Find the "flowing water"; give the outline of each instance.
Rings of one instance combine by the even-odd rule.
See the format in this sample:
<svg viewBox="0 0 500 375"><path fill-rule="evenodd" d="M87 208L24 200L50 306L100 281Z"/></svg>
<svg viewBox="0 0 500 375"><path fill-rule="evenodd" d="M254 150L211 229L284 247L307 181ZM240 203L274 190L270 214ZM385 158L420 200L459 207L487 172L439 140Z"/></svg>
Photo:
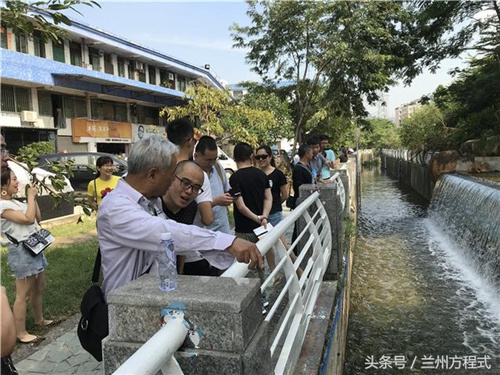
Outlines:
<svg viewBox="0 0 500 375"><path fill-rule="evenodd" d="M436 186L435 197L430 208L378 169L363 170L361 207L358 226L358 241L354 259L347 349L345 371L346 375L371 374L500 374L500 288L498 268L500 227L500 191L484 185L478 186L454 176L449 176Z"/></svg>

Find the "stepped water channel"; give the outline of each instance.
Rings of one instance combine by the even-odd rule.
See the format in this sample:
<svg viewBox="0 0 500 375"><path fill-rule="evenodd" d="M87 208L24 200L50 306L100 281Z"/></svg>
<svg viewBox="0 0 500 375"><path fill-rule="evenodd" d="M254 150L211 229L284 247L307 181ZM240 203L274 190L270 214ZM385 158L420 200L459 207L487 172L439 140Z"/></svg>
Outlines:
<svg viewBox="0 0 500 375"><path fill-rule="evenodd" d="M362 172L361 208L358 225L358 242L354 260L345 375L384 374L500 374L500 190L494 185L452 175L444 177L436 186L431 204L427 205L413 193L405 189L379 169L375 168Z"/></svg>

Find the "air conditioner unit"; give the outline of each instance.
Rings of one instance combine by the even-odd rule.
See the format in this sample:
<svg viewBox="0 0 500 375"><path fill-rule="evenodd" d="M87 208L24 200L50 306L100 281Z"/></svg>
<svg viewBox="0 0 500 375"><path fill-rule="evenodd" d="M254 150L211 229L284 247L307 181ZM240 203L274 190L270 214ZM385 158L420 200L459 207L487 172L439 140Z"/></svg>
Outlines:
<svg viewBox="0 0 500 375"><path fill-rule="evenodd" d="M173 80L171 81L175 80L175 78L173 73L169 73L169 80Z"/></svg>
<svg viewBox="0 0 500 375"><path fill-rule="evenodd" d="M37 112L33 111L21 111L21 121L24 122L29 122L33 123L37 121L38 117L38 116Z"/></svg>
<svg viewBox="0 0 500 375"><path fill-rule="evenodd" d="M135 61L135 70L144 71L145 69L144 63L137 61Z"/></svg>

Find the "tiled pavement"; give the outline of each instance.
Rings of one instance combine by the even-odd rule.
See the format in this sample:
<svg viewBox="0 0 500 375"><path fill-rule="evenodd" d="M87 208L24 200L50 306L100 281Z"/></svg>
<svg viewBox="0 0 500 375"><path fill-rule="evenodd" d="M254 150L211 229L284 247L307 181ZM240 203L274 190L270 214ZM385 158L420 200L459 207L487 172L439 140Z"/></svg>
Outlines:
<svg viewBox="0 0 500 375"><path fill-rule="evenodd" d="M86 374L93 375L102 374L102 363L98 362L82 348L78 339L76 331L76 325L73 323L73 328L42 347L28 357L14 364L21 375L30 374ZM76 321L76 317L70 318L71 322Z"/></svg>

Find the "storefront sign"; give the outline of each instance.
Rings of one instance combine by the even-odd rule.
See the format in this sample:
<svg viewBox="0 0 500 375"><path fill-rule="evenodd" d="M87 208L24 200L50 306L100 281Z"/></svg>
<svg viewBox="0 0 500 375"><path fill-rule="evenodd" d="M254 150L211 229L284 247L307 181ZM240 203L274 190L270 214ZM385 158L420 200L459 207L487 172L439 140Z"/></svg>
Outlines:
<svg viewBox="0 0 500 375"><path fill-rule="evenodd" d="M165 137L166 135L164 126L150 125L136 124L132 124L132 142L136 142L142 139L146 139L153 135L157 135Z"/></svg>
<svg viewBox="0 0 500 375"><path fill-rule="evenodd" d="M132 127L130 123L99 120L91 120L83 118L74 118L72 122L73 142L78 143L87 143L89 138L96 140L97 138L101 139L105 139L107 143L130 143L132 136ZM100 139L99 142L103 142Z"/></svg>

